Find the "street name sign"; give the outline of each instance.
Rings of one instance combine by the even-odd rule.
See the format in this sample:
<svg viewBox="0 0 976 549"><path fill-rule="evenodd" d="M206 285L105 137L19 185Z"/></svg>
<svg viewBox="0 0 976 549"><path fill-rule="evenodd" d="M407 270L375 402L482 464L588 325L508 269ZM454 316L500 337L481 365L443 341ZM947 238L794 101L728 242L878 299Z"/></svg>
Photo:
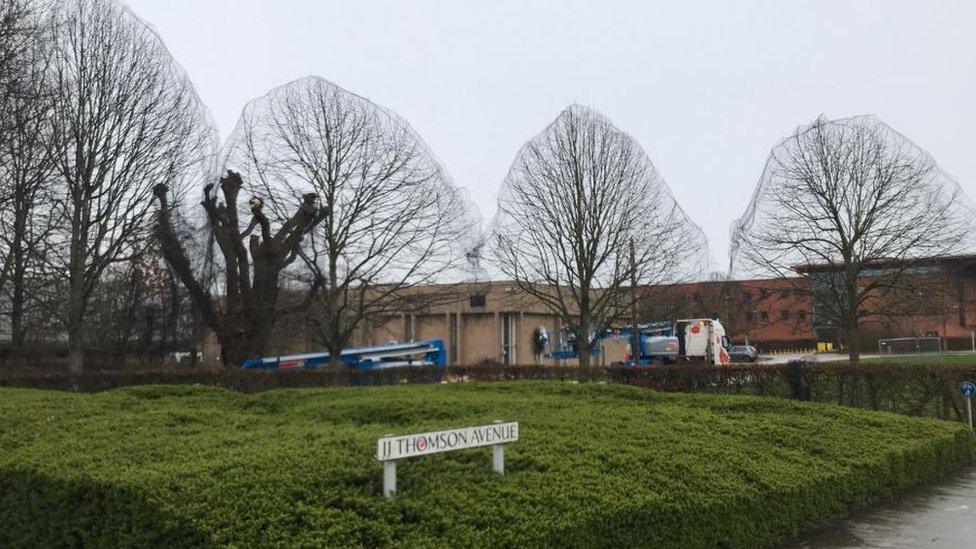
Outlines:
<svg viewBox="0 0 976 549"><path fill-rule="evenodd" d="M973 429L972 402L973 397L976 396L976 384L966 381L960 384L958 388L959 392L966 400L968 424L971 430Z"/></svg>
<svg viewBox="0 0 976 549"><path fill-rule="evenodd" d="M504 474L504 445L519 440L519 424L515 422L496 422L490 425L468 427L448 430L396 436L388 435L377 440L377 448L376 459L382 462L384 467L383 493L387 497L392 497L396 491L396 460L470 448L493 446L493 470L500 474Z"/></svg>
<svg viewBox="0 0 976 549"><path fill-rule="evenodd" d="M518 440L518 422L511 422L449 430L379 438L377 445L377 460L384 461L400 459L456 450L514 442Z"/></svg>

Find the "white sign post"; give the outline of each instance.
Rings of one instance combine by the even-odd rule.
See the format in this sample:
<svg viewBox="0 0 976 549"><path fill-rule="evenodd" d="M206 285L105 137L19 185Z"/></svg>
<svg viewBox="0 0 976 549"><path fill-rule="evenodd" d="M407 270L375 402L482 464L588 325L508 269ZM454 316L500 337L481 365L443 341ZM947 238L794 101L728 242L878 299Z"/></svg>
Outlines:
<svg viewBox="0 0 976 549"><path fill-rule="evenodd" d="M492 446L493 471L504 475L504 445L519 440L519 426L517 422L502 423L497 421L491 425L471 427L449 430L397 436L387 435L377 440L377 460L383 463L383 493L388 499L396 494L396 460L470 448Z"/></svg>

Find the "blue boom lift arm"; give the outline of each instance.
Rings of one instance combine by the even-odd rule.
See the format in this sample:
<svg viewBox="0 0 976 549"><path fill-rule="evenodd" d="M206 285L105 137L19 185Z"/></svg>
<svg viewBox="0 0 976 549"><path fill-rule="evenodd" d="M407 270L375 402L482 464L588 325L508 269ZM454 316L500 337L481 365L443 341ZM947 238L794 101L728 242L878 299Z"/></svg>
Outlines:
<svg viewBox="0 0 976 549"><path fill-rule="evenodd" d="M438 339L430 339L413 342L399 343L344 349L340 355L341 361L351 368L358 370L371 370L407 366L437 366L443 368L446 364L446 354L443 341ZM248 359L243 362L242 368L268 370L302 368L315 368L330 364L330 354L326 352L314 352L310 353Z"/></svg>

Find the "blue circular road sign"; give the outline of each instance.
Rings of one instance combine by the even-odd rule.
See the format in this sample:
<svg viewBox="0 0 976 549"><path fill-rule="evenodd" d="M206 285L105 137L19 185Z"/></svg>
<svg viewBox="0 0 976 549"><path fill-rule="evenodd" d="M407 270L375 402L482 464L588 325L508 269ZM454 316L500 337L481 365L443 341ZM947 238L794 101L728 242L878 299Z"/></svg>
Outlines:
<svg viewBox="0 0 976 549"><path fill-rule="evenodd" d="M976 396L976 385L972 382L967 381L961 383L958 388L960 394L964 397L971 398Z"/></svg>

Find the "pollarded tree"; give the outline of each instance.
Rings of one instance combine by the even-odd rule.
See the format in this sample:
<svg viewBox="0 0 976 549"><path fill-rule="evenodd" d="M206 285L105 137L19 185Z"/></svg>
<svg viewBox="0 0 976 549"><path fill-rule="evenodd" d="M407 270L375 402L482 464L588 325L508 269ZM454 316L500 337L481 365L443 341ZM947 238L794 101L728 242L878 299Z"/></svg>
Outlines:
<svg viewBox="0 0 976 549"><path fill-rule="evenodd" d="M666 183L636 141L593 110L574 105L563 111L547 128L521 148L503 183L492 240L499 269L525 292L540 300L570 328L579 343L580 366L588 366L595 335L605 332L615 320L623 318L633 304L624 286L674 282L705 271L706 241L700 229L691 222L672 197Z"/></svg>
<svg viewBox="0 0 976 549"><path fill-rule="evenodd" d="M152 228L153 188L164 182L175 197L183 193L193 179L212 169L215 134L207 113L182 69L175 63L157 35L126 8L110 0L69 0L58 5L55 21L52 25L53 55L49 77L52 93L52 156L62 193L54 198L60 223L55 239L62 246L46 256L60 278L66 281L64 306L54 311L68 334L71 369L78 371L83 366L84 328L90 297L108 266L143 255Z"/></svg>
<svg viewBox="0 0 976 549"><path fill-rule="evenodd" d="M311 76L285 85L248 104L228 144L226 166L241 172L274 221L288 218L294 197L311 193L321 198L323 217L299 248L300 261L290 273L310 286L313 303L308 318L314 336L331 354L333 366L339 364L340 353L369 319L386 318L421 304L450 298L450 292L410 291L413 287L449 277L464 257L460 246L467 241L475 224L467 202L423 141L401 117L323 79Z"/></svg>
<svg viewBox="0 0 976 549"><path fill-rule="evenodd" d="M247 229L242 231L237 201L243 184L240 174L229 170L220 180L220 192L224 201L219 201L212 184L205 185L203 204L209 229L223 260L222 296L215 295L208 275L201 273L198 265L200 258L187 250L194 250L192 236L184 234L177 204L169 204L169 190L164 183L157 185L155 191L160 207L155 232L165 259L187 290L205 325L212 330L221 348L221 359L225 366L239 366L243 360L265 355L274 327L282 313L278 305L282 274L286 267L296 260L302 240L324 217L324 211L318 207L316 194L310 193L292 200L292 214L274 231L260 201L250 200L251 220Z"/></svg>
<svg viewBox="0 0 976 549"><path fill-rule="evenodd" d="M863 116L833 121L821 117L780 142L772 151L748 210L733 227L731 256L733 272L738 275L780 276L794 280L797 270L810 278L794 290L813 296L815 325L838 330L847 344L852 363L859 360L858 333L865 319L901 311L891 300L900 295L914 295L908 288L919 280L915 275L922 260L961 251L972 228L973 207L956 182L940 170L930 155L874 117Z"/></svg>

